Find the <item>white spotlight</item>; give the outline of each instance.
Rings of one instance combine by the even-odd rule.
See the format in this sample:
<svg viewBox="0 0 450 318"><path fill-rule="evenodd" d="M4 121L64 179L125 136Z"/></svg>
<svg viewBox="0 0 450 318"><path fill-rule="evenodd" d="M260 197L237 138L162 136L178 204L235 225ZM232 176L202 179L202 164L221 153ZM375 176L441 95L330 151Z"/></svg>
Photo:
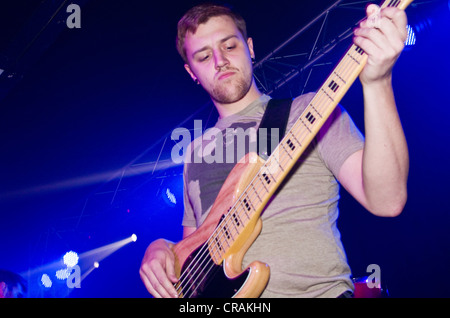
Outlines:
<svg viewBox="0 0 450 318"><path fill-rule="evenodd" d="M66 267L73 267L78 264L79 257L77 253L73 251L68 251L63 257L64 264L68 266Z"/></svg>
<svg viewBox="0 0 450 318"><path fill-rule="evenodd" d="M131 236L131 240L134 242L138 241L137 240L137 235L136 234L132 234Z"/></svg>
<svg viewBox="0 0 450 318"><path fill-rule="evenodd" d="M52 282L50 278L47 274L43 274L41 277L41 282L44 287L49 288L52 286Z"/></svg>
<svg viewBox="0 0 450 318"><path fill-rule="evenodd" d="M93 268L99 268L99 262L95 261L97 262L94 262L93 266L95 267Z"/></svg>
<svg viewBox="0 0 450 318"><path fill-rule="evenodd" d="M55 275L59 280L63 280L67 279L70 275L70 272L68 268L64 269L61 269L57 271L56 271Z"/></svg>

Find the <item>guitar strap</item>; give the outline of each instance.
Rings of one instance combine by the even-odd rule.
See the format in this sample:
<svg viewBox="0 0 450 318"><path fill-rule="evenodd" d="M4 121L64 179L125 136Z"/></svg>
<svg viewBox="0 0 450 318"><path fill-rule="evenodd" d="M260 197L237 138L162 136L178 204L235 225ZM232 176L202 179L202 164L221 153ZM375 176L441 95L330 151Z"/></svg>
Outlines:
<svg viewBox="0 0 450 318"><path fill-rule="evenodd" d="M272 128L278 128L279 130L277 144L283 138L285 134L291 107L292 99L271 99L268 104L258 129L258 133L257 136L258 140L257 145L258 155L262 157L262 158L269 157L274 149L273 150L271 146L272 134ZM266 129L266 134L264 131L260 131L264 128ZM276 135L273 137L276 138Z"/></svg>

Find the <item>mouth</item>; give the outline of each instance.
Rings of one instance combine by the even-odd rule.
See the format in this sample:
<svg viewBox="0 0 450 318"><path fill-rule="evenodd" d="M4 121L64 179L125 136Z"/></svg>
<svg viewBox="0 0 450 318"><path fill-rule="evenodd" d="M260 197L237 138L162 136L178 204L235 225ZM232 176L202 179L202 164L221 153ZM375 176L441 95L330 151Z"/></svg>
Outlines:
<svg viewBox="0 0 450 318"><path fill-rule="evenodd" d="M220 80L224 80L234 75L236 73L233 71L228 71L221 73L218 77L219 82Z"/></svg>

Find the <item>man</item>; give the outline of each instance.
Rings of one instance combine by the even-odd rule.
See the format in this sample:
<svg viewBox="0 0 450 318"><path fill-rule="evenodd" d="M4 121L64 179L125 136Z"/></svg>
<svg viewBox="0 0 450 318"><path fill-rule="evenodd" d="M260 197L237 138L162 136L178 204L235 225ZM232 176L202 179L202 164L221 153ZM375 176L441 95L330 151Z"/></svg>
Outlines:
<svg viewBox="0 0 450 318"><path fill-rule="evenodd" d="M262 214L263 227L259 236L248 250L243 261L243 266L247 266L251 261L258 260L268 263L271 269L270 279L261 297L339 297L352 292L353 285L350 279L351 274L336 226L339 183L369 211L378 216L396 216L401 213L407 198L406 186L409 164L407 145L397 111L391 81L393 67L403 48L406 37L406 16L404 12L393 7L380 10L374 4L366 8L369 17L354 32L354 43L363 49L369 56L367 64L360 75L364 95L365 139L360 134L343 108L337 107ZM177 46L190 76L208 92L220 116L215 126L225 133L228 128L258 127L267 104L270 98L259 91L252 76L252 60L255 55L252 39L247 37L244 19L226 8L212 5L200 5L188 11L178 24ZM219 164L198 163L194 160L187 160L184 171L185 193L184 238L193 233L204 221L228 173L236 162ZM177 282L174 267L173 243L160 238L149 245L142 262L140 275L148 291L155 297L178 297L173 284ZM288 130L312 98L310 93L294 99L288 123ZM214 154L213 138L204 138L200 147L193 145L188 154L188 158L196 155L203 149L202 157Z"/></svg>
<svg viewBox="0 0 450 318"><path fill-rule="evenodd" d="M10 271L6 270L0 270L0 298L23 298L27 291L26 283L24 279L19 275Z"/></svg>

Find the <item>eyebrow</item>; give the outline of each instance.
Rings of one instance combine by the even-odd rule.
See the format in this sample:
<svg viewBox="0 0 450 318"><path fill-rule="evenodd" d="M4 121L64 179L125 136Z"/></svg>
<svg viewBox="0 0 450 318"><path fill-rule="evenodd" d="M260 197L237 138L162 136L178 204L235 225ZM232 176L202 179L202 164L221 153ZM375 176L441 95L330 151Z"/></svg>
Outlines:
<svg viewBox="0 0 450 318"><path fill-rule="evenodd" d="M193 57L197 54L210 48L209 44L192 53L192 57ZM220 40L219 43L221 44L227 41L232 38L238 38L238 36L233 34L234 35L230 35Z"/></svg>

